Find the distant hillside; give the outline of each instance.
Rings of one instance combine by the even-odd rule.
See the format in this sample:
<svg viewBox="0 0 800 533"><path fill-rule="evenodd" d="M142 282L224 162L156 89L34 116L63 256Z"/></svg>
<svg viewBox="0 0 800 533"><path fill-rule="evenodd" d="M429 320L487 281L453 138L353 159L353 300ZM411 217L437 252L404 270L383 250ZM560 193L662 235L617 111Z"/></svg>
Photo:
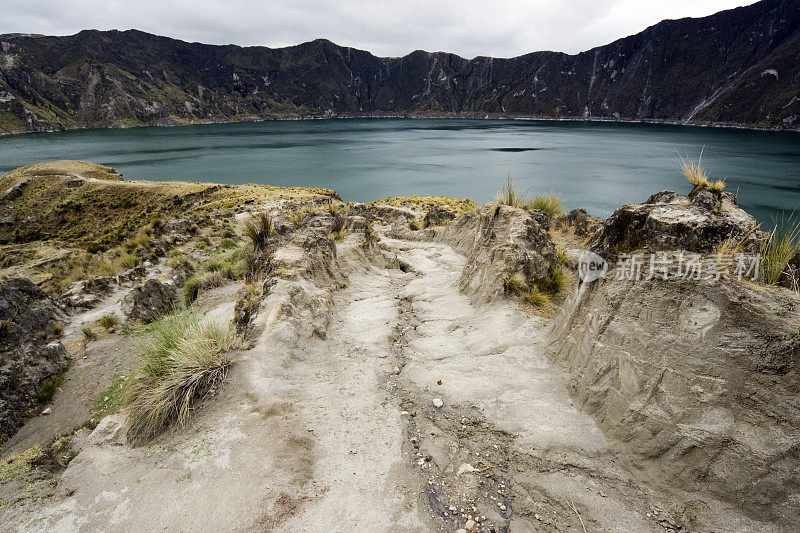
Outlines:
<svg viewBox="0 0 800 533"><path fill-rule="evenodd" d="M447 53L414 52L402 58L384 58L322 40L285 48L218 46L190 43L136 31L84 31L69 37L46 37L24 34L0 35L0 133L91 127L112 127L230 121L307 116L508 116L663 121L697 124L718 124L800 130L800 0L766 0L703 18L661 22L636 35L575 55L552 52L537 52L510 59L479 57L469 60Z"/></svg>

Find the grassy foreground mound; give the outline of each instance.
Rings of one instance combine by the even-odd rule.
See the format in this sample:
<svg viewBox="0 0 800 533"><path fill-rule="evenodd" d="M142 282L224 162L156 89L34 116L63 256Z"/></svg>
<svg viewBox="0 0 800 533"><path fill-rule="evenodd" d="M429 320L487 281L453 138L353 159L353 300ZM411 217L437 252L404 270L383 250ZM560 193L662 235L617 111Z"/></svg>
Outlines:
<svg viewBox="0 0 800 533"><path fill-rule="evenodd" d="M187 236L201 227L243 211L279 201L324 202L339 198L334 191L324 189L293 187L287 188L253 184L229 185L183 181L127 181L112 168L82 161L54 161L21 167L0 177L0 277L27 276L53 294L58 294L66 282L95 275L107 275L135 266L146 259L164 224L175 219L182 219L181 228L171 234Z"/></svg>

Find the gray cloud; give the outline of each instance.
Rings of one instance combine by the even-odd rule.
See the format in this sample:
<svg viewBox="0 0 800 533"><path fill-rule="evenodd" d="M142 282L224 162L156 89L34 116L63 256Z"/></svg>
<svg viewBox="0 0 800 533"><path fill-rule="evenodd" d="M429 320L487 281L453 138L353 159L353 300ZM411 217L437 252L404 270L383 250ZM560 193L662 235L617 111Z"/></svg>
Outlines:
<svg viewBox="0 0 800 533"><path fill-rule="evenodd" d="M385 56L400 56L416 49L453 52L466 57L481 55L508 57L539 50L552 50L576 53L640 31L663 19L705 15L753 2L732 0L534 0L523 1L447 0L433 2L420 0L394 1L320 1L298 0L291 2L236 0L140 0L136 2L84 0L27 0L0 0L0 33L19 32L66 35L85 29L136 29L186 40L217 44L262 45L274 47L296 44L320 37Z"/></svg>

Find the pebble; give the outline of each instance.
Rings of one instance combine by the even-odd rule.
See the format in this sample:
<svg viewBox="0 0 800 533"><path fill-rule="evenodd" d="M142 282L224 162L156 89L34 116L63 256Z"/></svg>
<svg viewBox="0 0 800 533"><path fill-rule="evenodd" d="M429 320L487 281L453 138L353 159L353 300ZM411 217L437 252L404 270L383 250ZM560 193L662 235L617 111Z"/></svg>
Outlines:
<svg viewBox="0 0 800 533"><path fill-rule="evenodd" d="M471 464L467 463L464 463L459 466L456 473L456 476L460 476L465 473L471 473L476 471L476 470Z"/></svg>
<svg viewBox="0 0 800 533"><path fill-rule="evenodd" d="M467 531L465 529L461 528L456 531L456 533L467 533Z"/></svg>
<svg viewBox="0 0 800 533"><path fill-rule="evenodd" d="M499 507L500 510L502 511L506 511L507 509L507 508L504 504L500 504Z"/></svg>
<svg viewBox="0 0 800 533"><path fill-rule="evenodd" d="M465 526L466 530L470 531L474 530L475 526L476 525L474 521L470 519L465 523Z"/></svg>
<svg viewBox="0 0 800 533"><path fill-rule="evenodd" d="M42 411L41 414L44 415L48 415L52 412L50 407L48 407Z"/></svg>
<svg viewBox="0 0 800 533"><path fill-rule="evenodd" d="M440 398L434 398L432 403L436 408L440 408L443 407L444 403L443 402Z"/></svg>
<svg viewBox="0 0 800 533"><path fill-rule="evenodd" d="M535 514L534 516L536 520L541 521L542 521L542 517L538 514Z"/></svg>

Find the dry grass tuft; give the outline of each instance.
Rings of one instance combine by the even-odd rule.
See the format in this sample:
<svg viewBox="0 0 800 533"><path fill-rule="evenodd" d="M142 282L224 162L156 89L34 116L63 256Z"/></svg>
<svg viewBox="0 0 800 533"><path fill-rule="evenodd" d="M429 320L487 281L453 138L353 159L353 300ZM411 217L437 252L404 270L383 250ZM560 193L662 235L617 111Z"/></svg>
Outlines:
<svg viewBox="0 0 800 533"><path fill-rule="evenodd" d="M548 195L538 195L531 200L526 202L529 207L543 212L553 218L557 217L562 214L563 210L559 197L551 193Z"/></svg>
<svg viewBox="0 0 800 533"><path fill-rule="evenodd" d="M506 180L501 187L496 197L496 202L502 205L506 205L514 207L519 207L522 202L522 200L515 188L510 173L507 176Z"/></svg>
<svg viewBox="0 0 800 533"><path fill-rule="evenodd" d="M793 212L788 218L784 218L778 223L762 244L760 251L760 276L765 283L772 284L778 283L786 270L791 259L800 252L800 221Z"/></svg>
<svg viewBox="0 0 800 533"><path fill-rule="evenodd" d="M265 211L244 222L244 233L246 237L250 239L254 250L258 250L265 246L274 232L274 224L272 219Z"/></svg>
<svg viewBox="0 0 800 533"><path fill-rule="evenodd" d="M107 330L111 329L119 323L119 319L116 314L112 313L109 313L102 315L98 322L100 326Z"/></svg>
<svg viewBox="0 0 800 533"><path fill-rule="evenodd" d="M710 179L707 173L702 167L702 150L697 162L679 155L681 162L680 164L681 170L686 179L696 188L706 189L712 192L721 192L725 186L725 180L721 179L715 180Z"/></svg>

